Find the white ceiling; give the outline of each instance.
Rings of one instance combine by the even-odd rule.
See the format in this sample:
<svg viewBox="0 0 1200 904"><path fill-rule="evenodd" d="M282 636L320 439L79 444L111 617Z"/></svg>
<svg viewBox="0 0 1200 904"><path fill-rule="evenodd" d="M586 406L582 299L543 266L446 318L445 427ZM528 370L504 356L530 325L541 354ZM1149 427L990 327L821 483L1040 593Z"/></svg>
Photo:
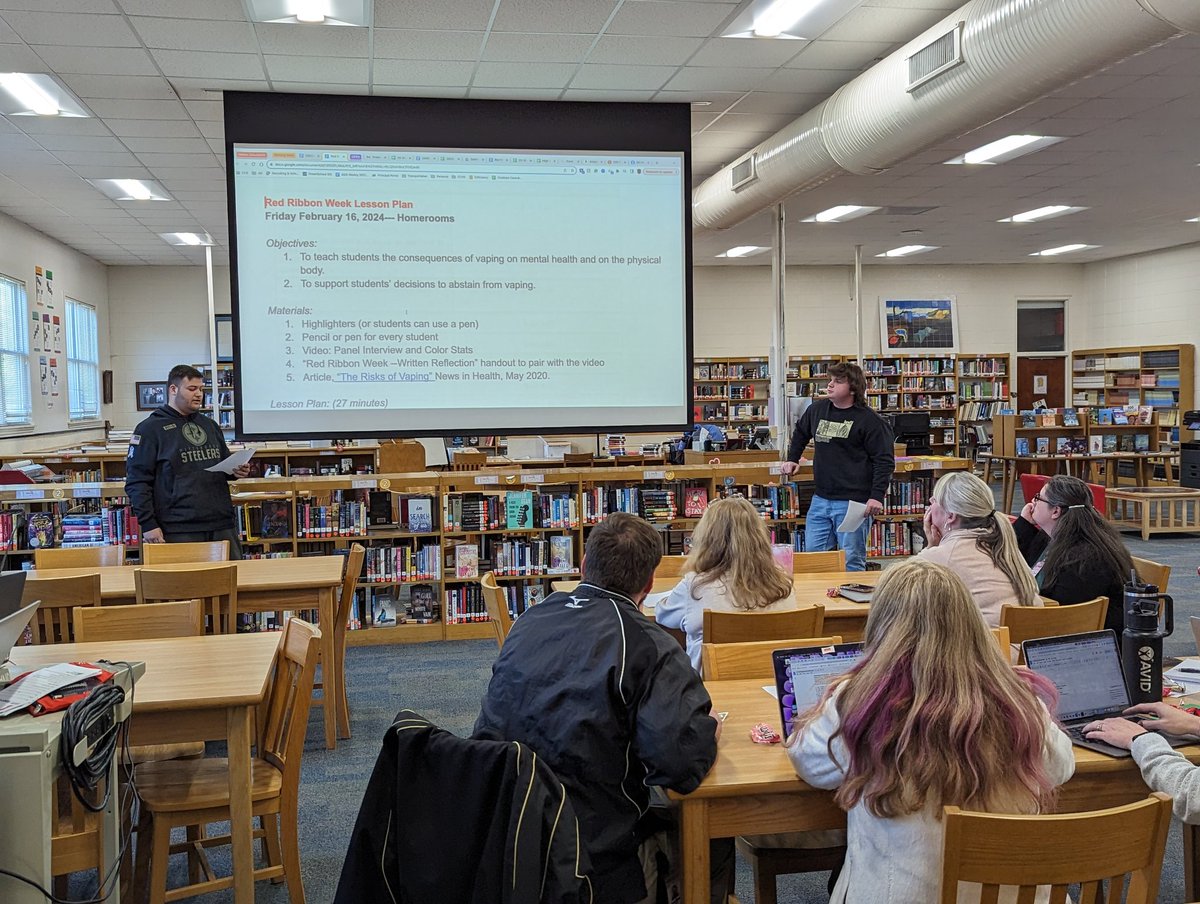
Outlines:
<svg viewBox="0 0 1200 904"><path fill-rule="evenodd" d="M91 119L0 117L0 210L107 264L174 264L202 261L202 250L173 248L157 237L159 232L204 231L217 238L216 262L228 262L221 89L482 98L693 102L693 175L697 183L819 102L848 80L961 5L960 0L867 0L813 42L718 38L744 4L738 0L375 0L369 28L251 24L244 0L0 0L0 71L56 72L96 115ZM923 264L1029 262L1032 251L1076 241L1101 248L1053 260L1093 260L1200 241L1200 225L1182 222L1200 214L1200 38L1189 36L1139 55L974 132L918 155L880 177L844 176L787 202L789 261L796 263L846 263L859 242L868 256L902 244L940 245L940 250L909 259ZM1068 136L1070 140L1016 161L992 167L943 166L942 160L1016 131ZM730 245L771 243L767 215L722 232L696 230L695 263L707 264ZM164 185L175 201L113 203L85 181L89 178L150 178ZM800 217L843 203L936 207L920 216L873 215L843 224L799 224ZM998 224L999 218L1054 203L1089 207L1085 212L1033 225Z"/></svg>

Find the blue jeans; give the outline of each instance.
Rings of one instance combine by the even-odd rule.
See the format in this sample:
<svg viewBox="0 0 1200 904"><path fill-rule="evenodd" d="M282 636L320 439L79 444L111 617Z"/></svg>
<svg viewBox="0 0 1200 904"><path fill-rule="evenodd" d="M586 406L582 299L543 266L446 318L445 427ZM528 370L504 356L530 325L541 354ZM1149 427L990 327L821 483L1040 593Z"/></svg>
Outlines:
<svg viewBox="0 0 1200 904"><path fill-rule="evenodd" d="M847 514L848 502L843 500L829 500L814 494L806 518L805 541L805 551L820 551L839 548L845 551L847 571L865 571L866 544L871 522L870 518L865 519L855 532L837 532L836 528Z"/></svg>

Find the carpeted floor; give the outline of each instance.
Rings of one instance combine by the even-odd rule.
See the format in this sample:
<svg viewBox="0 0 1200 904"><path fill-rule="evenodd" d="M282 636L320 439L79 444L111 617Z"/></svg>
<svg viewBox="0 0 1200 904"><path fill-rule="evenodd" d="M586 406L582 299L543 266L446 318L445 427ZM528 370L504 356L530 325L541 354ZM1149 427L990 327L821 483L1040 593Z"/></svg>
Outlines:
<svg viewBox="0 0 1200 904"><path fill-rule="evenodd" d="M325 904L333 898L346 846L383 733L396 711L409 707L441 726L462 736L470 733L496 652L494 641L474 641L350 648L347 658L348 685L351 703L353 738L329 752L321 744L317 710L309 726L300 796L300 832L304 882L308 902ZM1145 543L1133 534L1123 535L1133 554L1172 565L1170 588L1175 600L1176 632L1166 644L1168 655L1188 655L1196 652L1187 616L1200 614L1200 547L1195 538L1157 538ZM779 901L794 904L826 901L826 873L783 877L779 883ZM1169 841L1160 902L1183 902L1180 832L1174 827ZM283 887L260 882L255 899L262 904L288 901ZM738 894L743 904L754 902L748 868L739 863ZM215 893L195 899L202 904L222 904L233 899L230 893ZM175 858L174 879L181 879L184 869L181 858ZM453 844L452 839L429 839L431 845Z"/></svg>

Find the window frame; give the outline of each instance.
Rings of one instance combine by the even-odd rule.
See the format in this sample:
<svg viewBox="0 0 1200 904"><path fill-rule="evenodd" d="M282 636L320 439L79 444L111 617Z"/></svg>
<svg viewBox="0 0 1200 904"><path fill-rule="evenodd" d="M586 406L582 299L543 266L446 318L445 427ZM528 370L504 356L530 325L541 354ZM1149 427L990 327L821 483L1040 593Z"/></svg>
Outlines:
<svg viewBox="0 0 1200 904"><path fill-rule="evenodd" d="M66 362L66 386L68 421L71 426L93 424L101 419L101 389L98 310L94 305L67 297L64 314L66 337L63 356ZM75 319L81 311L86 312L90 319L92 349L84 350L93 352L93 359L78 356L79 348L75 349L76 355L72 355L72 346L76 344ZM77 384L76 377L79 373L91 382L92 397L95 401L94 409L85 412L75 413L74 400Z"/></svg>
<svg viewBox="0 0 1200 904"><path fill-rule="evenodd" d="M12 285L11 310L2 312L12 314L15 327L14 334L16 344L12 349L5 347L0 332L0 362L7 356L15 357L18 362L16 373L24 380L25 397L28 402L27 411L14 421L5 406L3 367L0 363L0 435L13 435L31 432L34 428L31 363L32 357L28 326L30 315L26 282L0 272L0 283Z"/></svg>

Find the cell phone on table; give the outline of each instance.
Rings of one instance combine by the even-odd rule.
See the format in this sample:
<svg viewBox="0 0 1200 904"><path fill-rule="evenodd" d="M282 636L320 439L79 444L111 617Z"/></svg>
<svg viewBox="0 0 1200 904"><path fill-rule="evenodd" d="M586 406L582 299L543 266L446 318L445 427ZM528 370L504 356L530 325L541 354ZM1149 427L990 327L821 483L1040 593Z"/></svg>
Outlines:
<svg viewBox="0 0 1200 904"><path fill-rule="evenodd" d="M868 593L872 593L875 588L873 585L869 585L858 583L850 583L846 584L840 585L840 589L848 590L853 592Z"/></svg>

